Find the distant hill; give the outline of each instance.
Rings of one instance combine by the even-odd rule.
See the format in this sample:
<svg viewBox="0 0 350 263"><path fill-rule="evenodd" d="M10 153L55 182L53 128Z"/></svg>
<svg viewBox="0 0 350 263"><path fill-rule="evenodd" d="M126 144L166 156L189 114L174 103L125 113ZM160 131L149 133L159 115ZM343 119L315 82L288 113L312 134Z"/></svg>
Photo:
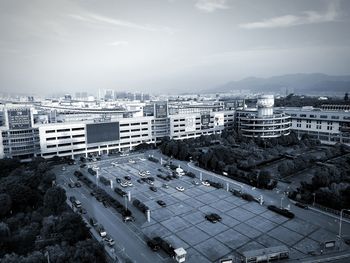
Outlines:
<svg viewBox="0 0 350 263"><path fill-rule="evenodd" d="M340 76L333 76L317 73L312 74L291 74L278 76L274 76L269 78L261 78L251 77L243 79L239 81L232 81L220 86L207 90L208 93L239 91L262 92L270 92L277 93L286 91L295 93L305 94L321 92L336 93L341 92L345 93L350 91L350 75Z"/></svg>

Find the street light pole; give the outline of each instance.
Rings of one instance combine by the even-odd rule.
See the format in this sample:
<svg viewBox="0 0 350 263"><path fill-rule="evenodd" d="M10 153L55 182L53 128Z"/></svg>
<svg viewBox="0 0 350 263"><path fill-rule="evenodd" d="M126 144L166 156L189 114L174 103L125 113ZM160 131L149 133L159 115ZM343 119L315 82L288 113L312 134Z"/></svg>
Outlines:
<svg viewBox="0 0 350 263"><path fill-rule="evenodd" d="M341 237L342 223L342 217L343 211L350 211L350 209L341 209L340 213L339 226L339 234L338 236L341 242Z"/></svg>
<svg viewBox="0 0 350 263"><path fill-rule="evenodd" d="M281 210L282 208L282 202L284 197L282 196L281 195L280 206Z"/></svg>

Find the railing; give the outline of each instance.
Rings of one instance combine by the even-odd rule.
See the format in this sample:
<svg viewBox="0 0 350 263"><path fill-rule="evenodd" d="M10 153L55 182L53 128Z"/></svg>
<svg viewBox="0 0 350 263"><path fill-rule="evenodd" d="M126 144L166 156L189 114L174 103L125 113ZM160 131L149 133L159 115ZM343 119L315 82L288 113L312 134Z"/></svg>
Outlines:
<svg viewBox="0 0 350 263"><path fill-rule="evenodd" d="M329 208L316 203L312 206L314 207L329 213L333 213L332 214L340 216L340 211L335 209ZM344 218L350 219L350 215L345 213L343 213L342 216Z"/></svg>

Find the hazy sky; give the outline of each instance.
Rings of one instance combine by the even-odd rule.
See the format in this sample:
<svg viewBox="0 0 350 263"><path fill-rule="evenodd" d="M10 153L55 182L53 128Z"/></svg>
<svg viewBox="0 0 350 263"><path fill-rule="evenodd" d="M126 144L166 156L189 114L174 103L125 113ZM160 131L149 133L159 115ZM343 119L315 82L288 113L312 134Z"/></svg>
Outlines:
<svg viewBox="0 0 350 263"><path fill-rule="evenodd" d="M305 73L318 72L339 75L350 73L350 0L333 1L329 0L74 0L0 0L0 91L44 93L85 91L96 92L98 88L128 91L161 92L189 92L216 86L232 80L238 80L249 76L266 77L275 75L300 72Z"/></svg>

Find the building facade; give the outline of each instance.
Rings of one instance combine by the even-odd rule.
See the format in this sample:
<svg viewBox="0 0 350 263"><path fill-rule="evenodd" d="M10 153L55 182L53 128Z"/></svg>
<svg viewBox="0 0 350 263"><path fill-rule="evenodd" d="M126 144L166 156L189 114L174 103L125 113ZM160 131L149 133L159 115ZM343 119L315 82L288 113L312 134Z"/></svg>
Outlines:
<svg viewBox="0 0 350 263"><path fill-rule="evenodd" d="M236 118L237 120L236 125L237 129L241 132L243 137L258 138L266 139L269 138L274 138L289 135L291 125L290 116L284 112L280 111L274 109L274 99L273 95L265 95L263 96L259 96L256 104L256 108L248 108L244 107L236 112Z"/></svg>
<svg viewBox="0 0 350 263"><path fill-rule="evenodd" d="M208 112L169 115L168 102L155 102L152 106L153 110L149 111L146 116L137 116L140 114L114 114L113 118L108 120L101 118L101 112L95 111L79 112L78 116L88 115L87 119L76 121L70 118L64 118L64 121L52 123L45 121L34 122L33 120L48 120L49 118L39 118L38 113L35 107L13 108L6 106L1 111L6 114L3 120L3 124L0 128L1 132L0 143L0 158L29 158L37 156L48 158L55 156L68 156L72 157L85 156L89 154L106 154L119 151L128 151L142 143L158 143L166 136L176 139L194 138L203 135L220 134L224 128L234 124L234 115L232 111ZM27 117L17 118L15 122L11 116L16 114ZM91 117L96 114L95 120ZM52 109L48 109L49 115Z"/></svg>

